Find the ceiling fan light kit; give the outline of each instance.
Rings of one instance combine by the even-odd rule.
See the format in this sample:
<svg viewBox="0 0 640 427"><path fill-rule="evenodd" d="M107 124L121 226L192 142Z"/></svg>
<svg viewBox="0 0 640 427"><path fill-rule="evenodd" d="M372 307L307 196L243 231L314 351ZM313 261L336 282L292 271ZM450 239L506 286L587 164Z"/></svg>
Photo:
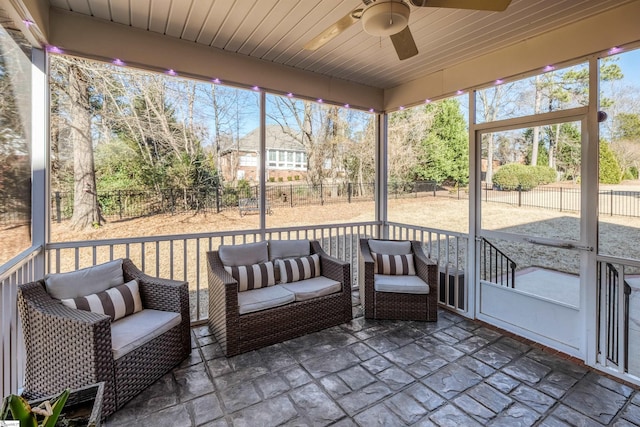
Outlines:
<svg viewBox="0 0 640 427"><path fill-rule="evenodd" d="M361 19L364 31L371 35L382 37L383 36L389 36L398 33L407 27L409 18L410 10L409 6L403 2L390 1L373 4L363 11Z"/></svg>

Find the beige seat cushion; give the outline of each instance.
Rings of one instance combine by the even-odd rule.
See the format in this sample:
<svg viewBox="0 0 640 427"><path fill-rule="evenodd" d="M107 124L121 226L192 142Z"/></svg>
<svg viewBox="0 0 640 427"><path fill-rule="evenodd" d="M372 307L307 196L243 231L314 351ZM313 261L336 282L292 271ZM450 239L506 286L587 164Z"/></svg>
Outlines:
<svg viewBox="0 0 640 427"><path fill-rule="evenodd" d="M245 314L283 305L293 302L295 298L294 294L280 285L274 285L276 286L271 286L238 293L239 314Z"/></svg>
<svg viewBox="0 0 640 427"><path fill-rule="evenodd" d="M48 293L55 299L71 299L102 292L112 287L124 284L122 264L122 259L118 259L109 262L78 270L71 272L51 274L45 278L45 286Z"/></svg>
<svg viewBox="0 0 640 427"><path fill-rule="evenodd" d="M429 294L429 285L417 276L409 276L405 275L401 276L397 275L386 275L374 274L374 289L379 292L407 293L412 294Z"/></svg>
<svg viewBox="0 0 640 427"><path fill-rule="evenodd" d="M163 311L148 309L143 309L142 311L125 317L116 321L111 324L112 345L113 357L116 360L170 330L176 326L181 324L181 313Z"/></svg>
<svg viewBox="0 0 640 427"><path fill-rule="evenodd" d="M320 276L304 280L280 285L294 294L295 294L295 301L303 301L341 291L342 287L341 283L323 276Z"/></svg>

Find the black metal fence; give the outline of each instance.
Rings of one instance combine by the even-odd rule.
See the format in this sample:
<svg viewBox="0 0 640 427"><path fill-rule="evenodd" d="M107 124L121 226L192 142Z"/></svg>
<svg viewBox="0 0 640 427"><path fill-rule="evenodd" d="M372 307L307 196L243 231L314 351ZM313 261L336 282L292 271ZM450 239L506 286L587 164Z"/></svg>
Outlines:
<svg viewBox="0 0 640 427"><path fill-rule="evenodd" d="M31 221L31 207L29 197L25 201L25 197L5 196L0 196L0 224L10 224L25 223Z"/></svg>
<svg viewBox="0 0 640 427"><path fill-rule="evenodd" d="M214 186L203 188L164 189L159 191L145 190L122 190L99 193L98 198L103 216L109 218L130 218L163 213L198 212L219 212L239 209L240 199L259 199L259 186L237 187ZM267 185L265 196L270 209L279 208L345 203L374 200L375 183L310 184ZM390 197L397 198L434 196L442 196L441 192L450 193L433 181L417 181L405 183L390 183L389 188ZM51 206L52 220L59 222L72 216L73 210L73 193L60 191L52 193Z"/></svg>
<svg viewBox="0 0 640 427"><path fill-rule="evenodd" d="M100 193L98 197L103 215L108 218L130 218L165 213L196 212L220 212L238 209L240 199L259 198L259 186L237 188L220 186L203 188L150 190L122 190ZM366 201L374 201L374 183L313 184L267 184L265 196L270 209L280 208ZM486 185L482 189L482 201L562 211L580 211L581 195L579 189L562 187L540 187L527 191L518 190L508 191L498 190ZM468 199L468 190L463 187L446 188L433 181L389 183L388 194L390 199L429 197L442 197L458 199ZM599 211L600 215L640 217L640 191L627 191L613 189L599 191ZM54 192L51 198L51 219L58 222L71 217L73 212L73 194L68 192ZM28 209L15 209L13 201L0 199L0 223L11 223L30 219Z"/></svg>
<svg viewBox="0 0 640 427"><path fill-rule="evenodd" d="M538 187L528 191L520 190L505 191L495 189L488 185L483 186L483 200L487 202L504 203L520 206L566 211L580 212L581 200L581 191L577 188L553 187ZM598 197L599 215L617 216L640 217L640 191L632 191L612 189L598 191Z"/></svg>

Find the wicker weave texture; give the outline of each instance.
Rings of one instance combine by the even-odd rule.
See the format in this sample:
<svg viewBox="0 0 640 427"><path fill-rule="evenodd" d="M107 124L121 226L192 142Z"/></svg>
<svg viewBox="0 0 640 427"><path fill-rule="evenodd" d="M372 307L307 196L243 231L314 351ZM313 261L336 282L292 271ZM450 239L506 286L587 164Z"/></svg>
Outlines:
<svg viewBox="0 0 640 427"><path fill-rule="evenodd" d="M123 271L126 281L136 277L139 282L143 307L181 313L182 321L180 325L148 342L115 362L112 354L110 319L105 315L69 308L49 296L45 289L43 280L22 285L18 288L18 304L23 327L26 351L25 396L36 398L54 394L65 388L77 388L104 381L104 393L103 416L108 416L186 357L191 352L190 335L190 321L188 305L188 283L154 278L143 273L126 258L123 262Z"/></svg>
<svg viewBox="0 0 640 427"><path fill-rule="evenodd" d="M352 316L350 273L350 264L329 256L322 249L318 241L311 241L311 253L316 253L320 255L322 275L342 283L342 288L340 292L309 300L296 302L256 312L240 315L238 311L238 285L231 275L225 271L217 251L208 252L209 308L209 326L228 357L280 342L350 321Z"/></svg>
<svg viewBox="0 0 640 427"><path fill-rule="evenodd" d="M374 262L369 249L368 239L360 239L359 273L359 292L364 311L365 318L376 319L384 319L430 321L437 321L437 278L438 270L435 262L426 257L422 248L422 244L417 241L411 241L411 245L417 276L429 285L429 294L415 294L384 292L376 292L374 286Z"/></svg>

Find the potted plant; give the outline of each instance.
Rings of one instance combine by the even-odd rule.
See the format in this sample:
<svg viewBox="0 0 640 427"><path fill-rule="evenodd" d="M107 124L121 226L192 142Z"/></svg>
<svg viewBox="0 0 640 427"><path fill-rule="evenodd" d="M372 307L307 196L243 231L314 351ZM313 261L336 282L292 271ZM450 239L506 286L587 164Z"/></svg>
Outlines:
<svg viewBox="0 0 640 427"><path fill-rule="evenodd" d="M20 420L20 427L72 427L76 426L100 427L104 382L73 390L67 389L58 395L32 401L28 401L19 395L8 395L3 401L0 411L0 420Z"/></svg>

